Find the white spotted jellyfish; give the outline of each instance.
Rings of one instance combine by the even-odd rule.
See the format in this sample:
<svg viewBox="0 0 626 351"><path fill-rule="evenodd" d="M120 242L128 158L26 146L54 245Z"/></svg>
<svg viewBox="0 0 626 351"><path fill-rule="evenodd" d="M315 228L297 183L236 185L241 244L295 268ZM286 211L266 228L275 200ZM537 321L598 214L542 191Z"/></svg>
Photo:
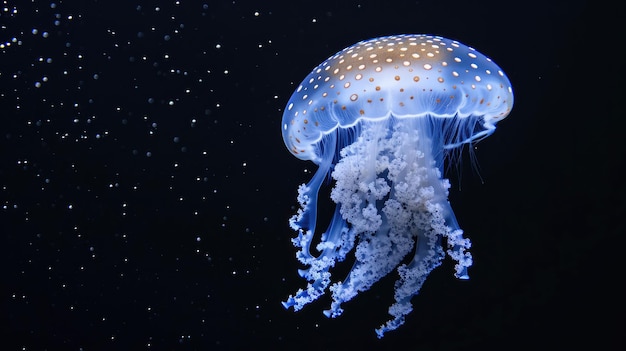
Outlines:
<svg viewBox="0 0 626 351"><path fill-rule="evenodd" d="M310 182L299 187L300 210L290 219L290 225L298 234L292 241L299 250L295 256L306 267L298 272L309 283L282 303L286 308L293 307L296 312L328 291L332 293L331 307L323 313L329 317L338 317L343 311L341 304L351 299L396 269L399 277L395 285L395 303L389 307L390 320L375 330L379 338L403 324L406 315L412 311L411 298L417 294L429 273L441 263L446 253L455 261L455 277L468 280L468 267L472 265L472 257L468 250L471 244L458 224L448 199L450 182L442 176L445 157L463 145L474 143L494 132L496 124L510 113L514 100L511 84L501 69L490 59L472 48L453 40L431 35L394 35L362 41L333 55L313 70L293 93L283 114L282 133L285 144L291 153L300 159L313 161L319 167ZM318 191L330 173L334 182L330 196L336 207L330 223L321 234L313 253L311 247L316 229ZM354 264L346 278L332 283L330 269L352 252Z"/></svg>

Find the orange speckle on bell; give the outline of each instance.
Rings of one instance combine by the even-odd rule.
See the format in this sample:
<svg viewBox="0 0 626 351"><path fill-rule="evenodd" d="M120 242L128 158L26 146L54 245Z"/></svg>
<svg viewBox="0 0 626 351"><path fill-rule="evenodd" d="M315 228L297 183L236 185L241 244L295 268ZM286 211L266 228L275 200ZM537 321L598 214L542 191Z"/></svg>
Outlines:
<svg viewBox="0 0 626 351"><path fill-rule="evenodd" d="M304 119L303 122L304 124L308 124L308 119Z"/></svg>
<svg viewBox="0 0 626 351"><path fill-rule="evenodd" d="M361 110L360 108L359 113L361 116L365 114L365 112L362 108Z"/></svg>

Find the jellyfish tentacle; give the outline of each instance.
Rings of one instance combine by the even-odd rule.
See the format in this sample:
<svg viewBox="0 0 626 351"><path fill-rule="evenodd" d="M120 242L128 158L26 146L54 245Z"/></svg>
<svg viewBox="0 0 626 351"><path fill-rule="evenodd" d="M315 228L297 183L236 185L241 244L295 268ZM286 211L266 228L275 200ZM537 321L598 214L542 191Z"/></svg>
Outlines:
<svg viewBox="0 0 626 351"><path fill-rule="evenodd" d="M445 254L439 243L440 238L434 229L433 231L425 231L420 233L414 258L408 265L400 265L397 270L400 277L395 284L395 292L394 297L396 302L389 307L388 311L390 315L394 317L376 330L378 338L382 338L385 332L396 329L403 324L407 315L413 310L411 302L411 298L418 294L423 284L431 271L440 266Z"/></svg>
<svg viewBox="0 0 626 351"><path fill-rule="evenodd" d="M450 227L446 221L445 214L445 206L440 202L433 202L433 198L423 201L424 211L419 212L414 221L418 226L417 245L414 256L410 263L398 267L399 278L395 285L395 303L389 307L388 313L394 317L376 330L378 338L382 338L387 331L394 330L404 323L405 318L412 310L411 298L419 293L428 275L436 268L441 265L445 252L441 246L442 238L448 237L453 233L463 232L457 227ZM440 192L446 189L447 180L441 180L439 190L432 193Z"/></svg>
<svg viewBox="0 0 626 351"><path fill-rule="evenodd" d="M356 260L347 278L342 282L333 284L330 288L333 300L330 309L323 311L327 317L336 317L342 314L343 310L341 304L350 300L360 292L368 290L374 284L389 273L397 266L410 250L413 245L399 245L396 241L412 241L403 233L395 233L403 237L401 240L394 240L394 235L390 233L390 227L385 224L382 228L375 233L362 233L359 237L359 243L356 249Z"/></svg>
<svg viewBox="0 0 626 351"><path fill-rule="evenodd" d="M455 276L461 279L468 279L467 268L472 265L471 254L465 251L471 246L469 239L463 238L463 231L459 227L447 198L450 185L448 179L442 179L440 170L436 167L427 168L423 167L421 185L413 183L414 188L421 186L419 211L414 211L412 223L417 226L418 235L417 240L417 247L412 261L407 265L402 265L397 268L400 278L396 283L394 297L396 302L388 309L390 315L395 317L376 330L378 338L383 337L385 332L395 329L404 323L404 317L412 311L411 298L418 294L428 275L441 264L446 253L442 247L441 243L444 237L450 249L446 252L457 262ZM399 194L396 198L414 201L418 199L411 196L405 197ZM428 186L424 187L425 182Z"/></svg>
<svg viewBox="0 0 626 351"><path fill-rule="evenodd" d="M361 136L352 144L341 151L342 158L335 168L333 175L336 181L335 187L331 193L331 198L340 206L344 218L351 226L351 230L359 237L355 255L355 262L346 279L331 286L333 301L329 310L323 311L327 317L338 317L342 312L341 304L351 299L360 292L367 290L375 283L392 271L413 248L413 240L409 232L394 229L389 222L385 204L393 201L394 191L385 177L393 173L390 169L400 169L403 165L391 162L398 161L394 155L397 145L401 141L399 136L393 137L389 121L363 123Z"/></svg>
<svg viewBox="0 0 626 351"><path fill-rule="evenodd" d="M456 261L455 268L455 277L459 279L465 280L469 279L468 269L473 263L472 254L468 251L471 247L471 241L467 238L463 238L463 230L459 228L455 215L449 202L441 203L443 213L445 217L445 222L450 230L445 235L448 248L447 253L450 257Z"/></svg>
<svg viewBox="0 0 626 351"><path fill-rule="evenodd" d="M299 289L295 295L290 295L287 300L283 302L283 306L288 308L293 306L295 310L299 310L306 304L315 300L324 293L330 282L331 273L329 271L336 263L344 260L348 252L350 252L354 246L355 238L353 231L349 230L337 207L327 231L322 236L321 242L317 245L317 249L321 251L318 257L311 256L306 262L307 268L299 270L299 274L308 281L306 289Z"/></svg>
<svg viewBox="0 0 626 351"><path fill-rule="evenodd" d="M332 160L335 152L336 138L336 133L330 133L325 140L325 146L322 151L323 153L319 166L312 179L306 184L301 184L298 190L298 200L300 207L295 215L292 216L289 221L291 228L298 232L298 236L292 239L293 244L301 249L297 254L297 258L304 264L313 257L310 252L310 246L316 229L317 213L317 205L319 190L332 167Z"/></svg>
<svg viewBox="0 0 626 351"><path fill-rule="evenodd" d="M308 268L298 270L299 274L308 281L306 289L299 289L295 295L290 295L287 300L283 302L284 307L293 307L298 310L308 303L316 299L323 294L330 282L330 274L329 269L333 267L336 261L342 261L354 245L354 236L349 235L345 221L341 216L339 206L335 211L327 230L322 234L320 242L316 248L321 253L317 256L313 255L310 250L316 228L317 212L317 201L319 190L332 166L332 160L335 152L336 138L336 133L330 133L325 140L322 161L314 176L308 184L300 186L298 199L301 207L296 214L290 220L291 227L298 232L298 237L291 239L295 246L302 248L295 254L299 261Z"/></svg>

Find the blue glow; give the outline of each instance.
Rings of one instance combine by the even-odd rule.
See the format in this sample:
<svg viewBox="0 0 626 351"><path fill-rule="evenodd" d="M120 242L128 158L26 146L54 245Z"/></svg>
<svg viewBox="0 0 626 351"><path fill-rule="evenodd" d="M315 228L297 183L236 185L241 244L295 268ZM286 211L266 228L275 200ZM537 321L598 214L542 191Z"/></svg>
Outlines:
<svg viewBox="0 0 626 351"><path fill-rule="evenodd" d="M298 198L300 208L289 224L298 234L292 241L299 250L296 256L305 267L298 272L309 283L282 303L298 311L330 289L333 301L324 315L337 318L343 311L341 305L372 285L395 269L399 275L395 289L395 302L389 309L391 319L376 330L379 337L403 324L405 316L412 311L411 298L418 293L429 273L441 263L446 253L456 261L455 277L468 280L467 268L472 264L469 239L464 238L448 200L449 181L443 178L443 164L447 153L463 144L474 142L491 134L497 123L508 115L513 105L513 94L509 80L497 65L474 49L452 40L430 35L397 35L366 40L340 51L315 68L304 80L291 97L283 116L282 131L285 144L296 157L317 163L318 170L308 184L300 185ZM331 198L336 204L335 214L312 252L311 247L316 230L318 191L329 173L334 181ZM355 262L348 276L342 281L332 282L330 268L348 257ZM414 254L409 264L401 264L408 254Z"/></svg>

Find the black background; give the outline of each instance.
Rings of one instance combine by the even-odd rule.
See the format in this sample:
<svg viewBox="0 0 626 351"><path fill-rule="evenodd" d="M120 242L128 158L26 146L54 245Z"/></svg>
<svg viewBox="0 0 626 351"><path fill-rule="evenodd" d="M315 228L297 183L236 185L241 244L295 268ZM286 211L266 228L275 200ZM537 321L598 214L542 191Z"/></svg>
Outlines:
<svg viewBox="0 0 626 351"><path fill-rule="evenodd" d="M587 1L310 1L114 2L90 1L4 1L0 18L0 232L2 240L1 329L3 350L81 350L392 349L432 350L586 348L614 350L624 349L623 252L625 186L620 181L626 155L622 133L624 81L622 43L624 9ZM386 320L395 278L391 275L347 304L340 319L327 319L321 313L330 303L327 296L295 313L279 303L305 283L299 278L287 220L295 212L297 186L309 179L316 166L296 159L284 148L279 128L284 105L295 88L313 67L343 48L366 38L399 33L430 33L458 40L491 57L509 76L515 92L515 109L493 135L475 146L477 172L467 152L459 166L447 174L453 185L450 198L460 223L473 244L474 264L469 282L454 280L449 260L429 276L404 326L378 340L373 330Z"/></svg>

